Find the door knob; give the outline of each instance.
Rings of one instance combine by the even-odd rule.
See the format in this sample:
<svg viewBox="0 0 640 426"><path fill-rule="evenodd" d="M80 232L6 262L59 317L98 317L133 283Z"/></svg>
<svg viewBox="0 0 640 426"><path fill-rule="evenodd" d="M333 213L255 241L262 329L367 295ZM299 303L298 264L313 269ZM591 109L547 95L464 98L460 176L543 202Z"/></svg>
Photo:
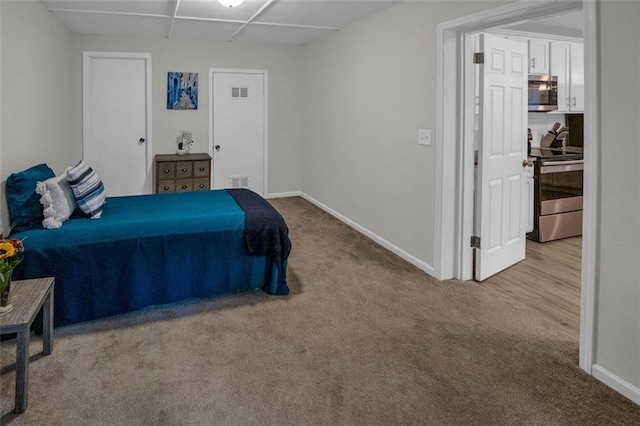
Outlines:
<svg viewBox="0 0 640 426"><path fill-rule="evenodd" d="M139 140L139 144L142 144L146 142L144 141L146 141L144 137L141 137Z"/></svg>
<svg viewBox="0 0 640 426"><path fill-rule="evenodd" d="M526 168L527 167L532 167L534 163L532 161L525 159L524 159L522 163L522 166Z"/></svg>
<svg viewBox="0 0 640 426"><path fill-rule="evenodd" d="M214 147L217 152L220 151L220 145L215 145L215 147Z"/></svg>

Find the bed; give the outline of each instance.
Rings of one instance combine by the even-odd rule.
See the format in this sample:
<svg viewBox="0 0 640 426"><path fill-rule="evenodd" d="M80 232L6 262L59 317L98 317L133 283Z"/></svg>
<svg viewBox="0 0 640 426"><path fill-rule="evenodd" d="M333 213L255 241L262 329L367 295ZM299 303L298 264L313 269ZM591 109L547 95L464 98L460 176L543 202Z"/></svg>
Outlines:
<svg viewBox="0 0 640 426"><path fill-rule="evenodd" d="M72 218L57 229L34 228L11 235L24 241L26 258L14 271L14 280L50 276L55 277L54 304L54 324L60 326L121 314L154 305L171 303L191 298L207 297L247 290L262 289L269 294L283 295L289 292L286 280L287 258L291 247L285 222L275 209L260 196L245 189L180 193L106 198L101 219Z"/></svg>

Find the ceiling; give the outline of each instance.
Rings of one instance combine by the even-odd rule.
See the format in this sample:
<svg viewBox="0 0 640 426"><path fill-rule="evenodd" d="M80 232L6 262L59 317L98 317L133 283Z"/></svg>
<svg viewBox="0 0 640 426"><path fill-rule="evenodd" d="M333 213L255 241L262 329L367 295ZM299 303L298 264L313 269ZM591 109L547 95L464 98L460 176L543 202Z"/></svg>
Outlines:
<svg viewBox="0 0 640 426"><path fill-rule="evenodd" d="M68 28L75 33L86 34L110 34L231 41L256 42L295 45L300 45L340 29L347 24L368 15L396 4L400 1L368 0L245 0L240 6L229 8L220 5L217 0L40 0L42 4Z"/></svg>
<svg viewBox="0 0 640 426"><path fill-rule="evenodd" d="M584 19L583 10L571 12L519 23L502 28L507 28L513 30L531 33L544 34L576 38L583 38L583 25Z"/></svg>

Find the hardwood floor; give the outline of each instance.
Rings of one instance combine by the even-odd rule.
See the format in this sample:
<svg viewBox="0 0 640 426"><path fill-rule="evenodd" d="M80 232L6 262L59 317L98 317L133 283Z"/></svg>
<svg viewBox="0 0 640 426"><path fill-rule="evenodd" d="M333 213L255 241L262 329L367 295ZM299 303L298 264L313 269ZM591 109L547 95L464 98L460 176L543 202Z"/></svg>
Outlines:
<svg viewBox="0 0 640 426"><path fill-rule="evenodd" d="M543 243L527 241L526 259L510 268L480 283L483 288L541 317L577 340L579 339L581 264L582 237L576 237Z"/></svg>

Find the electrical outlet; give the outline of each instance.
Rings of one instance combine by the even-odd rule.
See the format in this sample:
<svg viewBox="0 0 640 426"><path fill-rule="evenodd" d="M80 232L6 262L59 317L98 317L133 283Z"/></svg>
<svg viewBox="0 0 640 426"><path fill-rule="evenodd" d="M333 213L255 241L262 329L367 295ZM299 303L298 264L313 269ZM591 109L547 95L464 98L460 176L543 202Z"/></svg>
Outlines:
<svg viewBox="0 0 640 426"><path fill-rule="evenodd" d="M425 129L419 129L418 136L418 144L420 145L424 145L428 146L432 145L432 139L431 130Z"/></svg>

